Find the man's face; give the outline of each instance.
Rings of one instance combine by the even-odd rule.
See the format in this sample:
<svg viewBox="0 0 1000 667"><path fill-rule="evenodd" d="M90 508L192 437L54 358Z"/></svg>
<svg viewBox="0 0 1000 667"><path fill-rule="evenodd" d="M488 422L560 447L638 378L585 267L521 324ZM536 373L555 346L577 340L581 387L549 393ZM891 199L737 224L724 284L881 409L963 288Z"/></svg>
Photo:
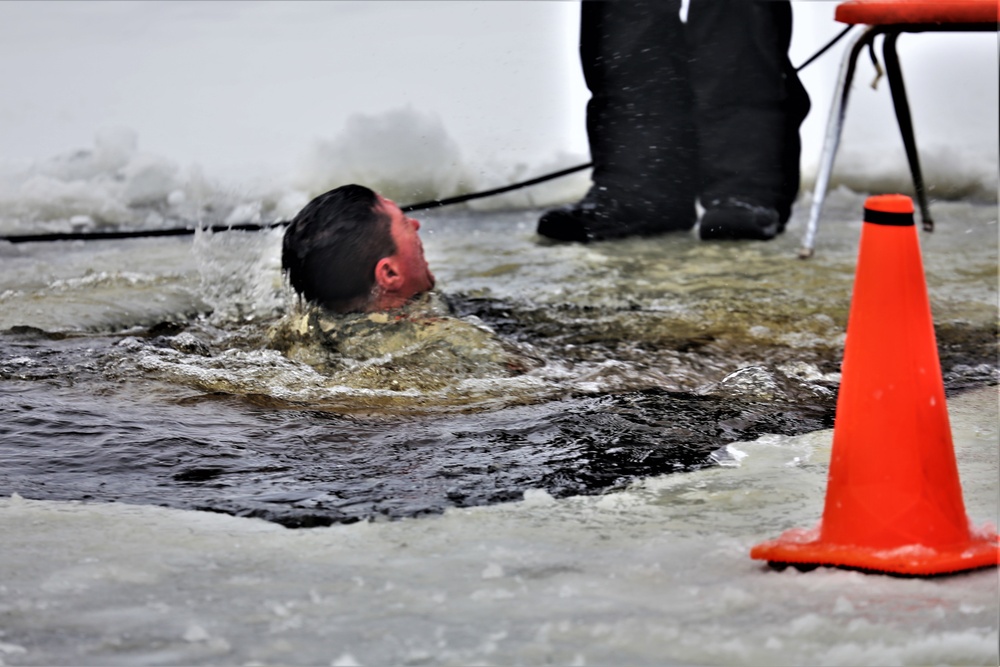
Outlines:
<svg viewBox="0 0 1000 667"><path fill-rule="evenodd" d="M380 196L381 208L391 219L390 233L397 249L393 257L396 261L404 285L400 292L404 299L428 291L434 287L435 279L425 258L423 246L418 234L420 224L417 220L407 217L393 201Z"/></svg>

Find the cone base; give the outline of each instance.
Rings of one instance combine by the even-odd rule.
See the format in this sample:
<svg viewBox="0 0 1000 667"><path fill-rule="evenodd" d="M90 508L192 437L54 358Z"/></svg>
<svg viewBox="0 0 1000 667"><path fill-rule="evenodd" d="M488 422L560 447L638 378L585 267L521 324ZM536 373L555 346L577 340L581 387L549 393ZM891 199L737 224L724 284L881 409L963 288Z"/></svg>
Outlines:
<svg viewBox="0 0 1000 667"><path fill-rule="evenodd" d="M988 567L996 567L1000 562L1000 535L975 535L966 543L938 549L917 545L889 549L827 543L815 538L816 531L794 529L784 533L777 539L762 543L750 549L751 558L777 564L823 565L914 576L926 576L959 572Z"/></svg>

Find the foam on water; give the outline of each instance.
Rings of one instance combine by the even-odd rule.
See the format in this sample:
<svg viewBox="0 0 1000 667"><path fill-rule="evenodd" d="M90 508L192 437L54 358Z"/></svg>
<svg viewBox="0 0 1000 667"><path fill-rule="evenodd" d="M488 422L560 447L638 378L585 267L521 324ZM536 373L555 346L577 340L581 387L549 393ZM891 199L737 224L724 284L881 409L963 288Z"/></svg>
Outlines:
<svg viewBox="0 0 1000 667"><path fill-rule="evenodd" d="M398 361L392 354L367 364L392 368L394 378L372 386L371 371L362 363L341 372L322 374L304 364L292 361L276 350L228 349L218 353L186 353L174 348L146 344L135 338L125 338L112 355L115 360L108 371L113 377L128 377L139 371L149 378L159 378L188 385L209 392L222 392L238 395L257 395L315 409L331 409L346 413L390 411L397 414L407 411L425 412L440 407L490 409L525 401L535 401L564 394L568 387L542 372L506 378L469 377L461 375L449 377L444 368L429 366L424 376L405 377L394 369Z"/></svg>

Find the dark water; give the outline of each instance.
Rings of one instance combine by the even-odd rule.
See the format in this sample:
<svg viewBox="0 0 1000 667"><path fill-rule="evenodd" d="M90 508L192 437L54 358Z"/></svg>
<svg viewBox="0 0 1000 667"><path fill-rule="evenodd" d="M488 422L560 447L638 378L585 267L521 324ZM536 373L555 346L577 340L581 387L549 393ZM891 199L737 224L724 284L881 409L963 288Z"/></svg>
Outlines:
<svg viewBox="0 0 1000 667"><path fill-rule="evenodd" d="M0 339L6 358L36 358L32 368L3 366L0 399L0 494L43 499L117 501L213 511L264 518L293 528L434 513L451 506L468 506L519 499L527 489L544 489L554 496L597 493L620 487L636 477L690 470L716 463L712 453L728 442L753 439L764 433L795 434L833 426L834 386L786 382L779 399L753 400L720 392L702 395L656 389L581 395L484 411L415 415L359 415L306 408L264 396L200 393L143 379L110 383L102 376L100 356L116 339L103 337L73 337L57 340L33 332L8 333ZM949 391L994 383L996 365L990 363L988 340L976 350L966 339L951 343L946 335L942 349Z"/></svg>
<svg viewBox="0 0 1000 667"><path fill-rule="evenodd" d="M278 274L273 260L277 237L230 234L188 242L8 249L0 275L4 327L0 342L0 495L149 504L259 517L293 527L415 516L457 507L520 499L527 489L543 489L555 496L602 493L640 477L717 465L723 445L769 433L792 435L832 426L858 229L857 222L831 224L814 260L794 260L795 231L770 244L706 244L690 236L579 246L547 246L532 235L536 211L426 215L423 233L445 297L458 317L477 317L506 341L532 350L541 367L508 381L417 397L330 386L279 356L260 357L253 342L283 303L270 292ZM997 383L996 208L957 204L939 207L939 227L953 230L922 237L946 390L950 393ZM850 221L860 201L848 197L843 218Z"/></svg>
<svg viewBox="0 0 1000 667"><path fill-rule="evenodd" d="M484 412L414 416L362 416L299 408L265 397L186 393L176 388L151 387L136 383L101 387L91 354L110 339L74 338L55 341L24 333L4 336L5 351L26 354L42 349L45 366L17 372L6 366L0 399L0 493L47 499L118 501L207 510L264 518L295 527L438 512L449 506L465 506L519 499L526 489L545 489L555 497L617 488L637 476L689 470L712 464L711 453L727 442L755 437L763 432L793 434L831 425L831 404L757 403L657 390L565 397L560 400Z"/></svg>

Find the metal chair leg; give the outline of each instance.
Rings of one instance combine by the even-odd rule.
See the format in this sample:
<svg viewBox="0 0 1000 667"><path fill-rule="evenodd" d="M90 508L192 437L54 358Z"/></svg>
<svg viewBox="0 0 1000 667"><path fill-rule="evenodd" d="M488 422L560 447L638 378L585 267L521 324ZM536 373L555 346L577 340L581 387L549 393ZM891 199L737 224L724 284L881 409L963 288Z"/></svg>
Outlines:
<svg viewBox="0 0 1000 667"><path fill-rule="evenodd" d="M799 257L805 259L813 255L818 224L829 183L845 119L847 103L854 74L857 58L862 48L871 42L879 31L878 27L857 26L861 28L849 36L842 61L828 119L824 142L817 174L810 214Z"/></svg>
<svg viewBox="0 0 1000 667"><path fill-rule="evenodd" d="M911 116L896 48L896 42L899 32L887 32L883 42L883 55L893 103L913 181L920 210L924 231L933 231L934 225L929 209L926 190L920 165L914 134Z"/></svg>

